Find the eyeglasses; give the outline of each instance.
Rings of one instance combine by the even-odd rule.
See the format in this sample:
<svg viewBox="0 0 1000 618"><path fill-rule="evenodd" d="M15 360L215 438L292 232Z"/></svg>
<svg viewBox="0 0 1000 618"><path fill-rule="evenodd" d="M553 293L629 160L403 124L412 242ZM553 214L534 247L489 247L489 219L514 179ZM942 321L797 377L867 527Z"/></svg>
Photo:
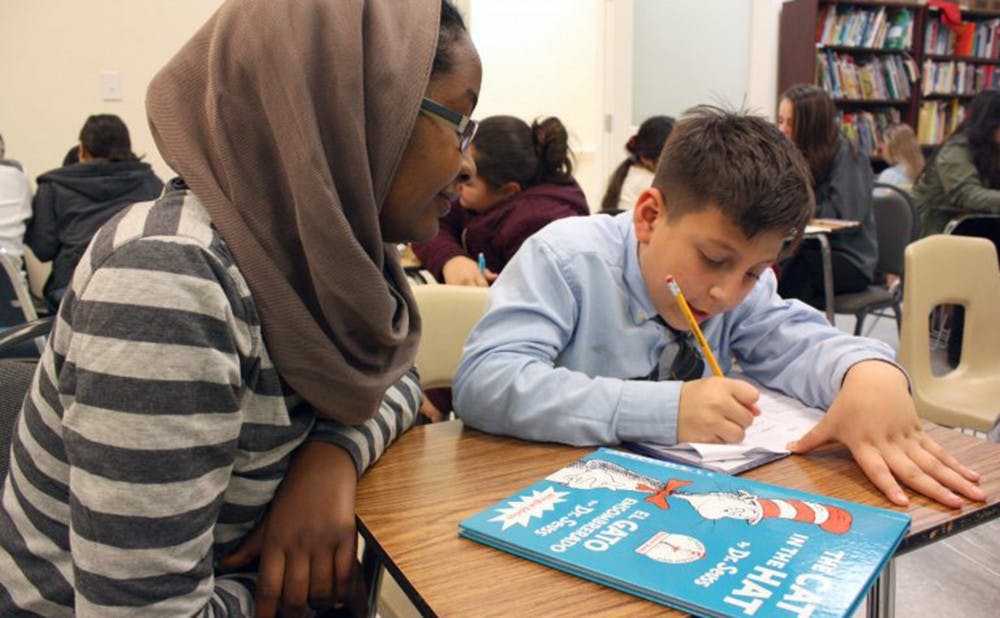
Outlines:
<svg viewBox="0 0 1000 618"><path fill-rule="evenodd" d="M423 98L419 110L442 120L454 129L458 135L460 151L465 152L475 135L478 127L478 122L456 111L442 105L428 98Z"/></svg>

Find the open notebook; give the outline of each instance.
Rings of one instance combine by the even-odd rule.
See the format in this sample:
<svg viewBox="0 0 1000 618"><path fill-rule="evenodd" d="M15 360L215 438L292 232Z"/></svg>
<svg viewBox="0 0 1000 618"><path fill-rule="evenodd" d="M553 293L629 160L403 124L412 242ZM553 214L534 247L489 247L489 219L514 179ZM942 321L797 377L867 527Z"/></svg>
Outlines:
<svg viewBox="0 0 1000 618"><path fill-rule="evenodd" d="M627 448L651 457L683 463L729 474L736 474L788 455L787 443L799 439L822 419L823 413L781 393L755 385L761 390L758 403L761 413L747 430L744 441L738 444L681 443L671 446L647 442L633 442L622 444Z"/></svg>

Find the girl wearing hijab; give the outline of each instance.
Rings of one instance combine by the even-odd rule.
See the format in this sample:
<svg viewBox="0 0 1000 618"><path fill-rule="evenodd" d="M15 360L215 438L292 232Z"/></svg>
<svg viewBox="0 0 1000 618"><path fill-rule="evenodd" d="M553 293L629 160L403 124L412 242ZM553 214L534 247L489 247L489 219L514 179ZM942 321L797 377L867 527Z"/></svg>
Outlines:
<svg viewBox="0 0 1000 618"><path fill-rule="evenodd" d="M77 266L16 428L0 514L0 615L24 610L41 614L273 615L278 607L291 614L357 599L354 500L357 477L412 420L421 395L412 363L421 325L394 244L430 238L447 209L475 126L470 119L480 84L480 63L457 10L442 0L328 2L323 0L228 0L153 79L146 94L149 123L164 160L181 175L159 200L135 205L102 227Z"/></svg>

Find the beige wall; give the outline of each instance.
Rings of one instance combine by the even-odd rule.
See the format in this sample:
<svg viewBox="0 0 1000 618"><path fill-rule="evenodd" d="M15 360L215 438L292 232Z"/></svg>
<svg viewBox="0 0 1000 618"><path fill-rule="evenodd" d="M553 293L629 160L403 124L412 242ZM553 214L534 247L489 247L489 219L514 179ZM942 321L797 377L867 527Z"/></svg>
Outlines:
<svg viewBox="0 0 1000 618"><path fill-rule="evenodd" d="M115 113L130 127L134 148L164 180L172 175L156 151L146 123L144 107L145 88L153 75L222 2L217 0L0 0L0 82L3 86L3 102L0 106L0 130L6 139L8 155L21 161L32 177L57 166L76 140L84 118L93 113ZM456 0L468 20L486 68L478 117L506 112L527 119L550 114L558 115L568 126L578 158L577 175L593 208L598 207L607 174L621 158L622 145L631 131L632 86L630 66L632 0ZM752 0L750 48L744 57L732 53L733 62L748 62L746 103L768 115L773 114L777 45L777 18L783 0ZM122 100L102 101L100 87L102 72L115 71L121 76ZM37 290L38 276L31 281Z"/></svg>
<svg viewBox="0 0 1000 618"><path fill-rule="evenodd" d="M602 1L595 0L470 0L469 27L484 66L483 83L475 115L479 118L495 115L513 115L529 122L538 117L557 116L566 125L576 161L574 173L585 193L592 210L598 207L605 183L597 162L601 133Z"/></svg>
<svg viewBox="0 0 1000 618"><path fill-rule="evenodd" d="M21 161L33 177L60 165L65 152L75 143L84 119L92 113L112 113L121 116L129 128L135 153L145 156L162 178L171 174L158 155L147 126L144 109L145 89L152 76L221 3L217 0L48 0L1 0L0 5L0 82L3 86L3 103L0 107L0 129L6 140L8 155ZM121 75L122 101L102 101L100 93L100 76L103 71L116 71Z"/></svg>

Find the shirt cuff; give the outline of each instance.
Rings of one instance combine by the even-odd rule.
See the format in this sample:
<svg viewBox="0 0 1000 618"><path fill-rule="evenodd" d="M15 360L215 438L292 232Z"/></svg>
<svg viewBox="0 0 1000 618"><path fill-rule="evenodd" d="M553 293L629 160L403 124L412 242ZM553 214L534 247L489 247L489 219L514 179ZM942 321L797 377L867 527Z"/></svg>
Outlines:
<svg viewBox="0 0 1000 618"><path fill-rule="evenodd" d="M618 408L615 415L615 431L619 441L649 441L669 445L675 444L677 440L677 423L680 393L683 382L677 381L648 381L630 380L625 382Z"/></svg>

